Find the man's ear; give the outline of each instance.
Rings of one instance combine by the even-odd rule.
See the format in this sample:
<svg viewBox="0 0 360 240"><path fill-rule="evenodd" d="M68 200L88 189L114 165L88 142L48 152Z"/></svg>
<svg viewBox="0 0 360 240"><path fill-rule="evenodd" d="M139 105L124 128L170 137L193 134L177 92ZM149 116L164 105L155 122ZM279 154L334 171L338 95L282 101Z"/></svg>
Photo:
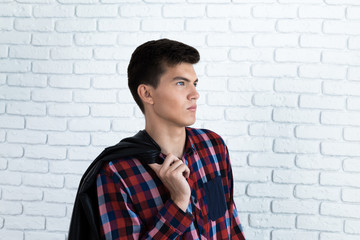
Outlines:
<svg viewBox="0 0 360 240"><path fill-rule="evenodd" d="M138 87L137 91L140 98L144 103L153 104L153 100L152 93L153 88L149 85L144 84L140 84Z"/></svg>

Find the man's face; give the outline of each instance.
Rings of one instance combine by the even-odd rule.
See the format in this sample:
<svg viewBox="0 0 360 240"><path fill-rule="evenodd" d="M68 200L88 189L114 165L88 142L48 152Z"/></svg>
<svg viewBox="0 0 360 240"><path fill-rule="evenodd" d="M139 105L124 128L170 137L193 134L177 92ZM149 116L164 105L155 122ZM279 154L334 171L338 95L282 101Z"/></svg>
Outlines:
<svg viewBox="0 0 360 240"><path fill-rule="evenodd" d="M192 64L186 63L182 63L172 67L168 67L166 72L161 77L157 88L152 91L153 100L154 104L153 105L154 113L157 119L165 124L178 126L182 127L192 125L196 119L196 102L199 97L199 93L197 92L196 87L198 80Z"/></svg>

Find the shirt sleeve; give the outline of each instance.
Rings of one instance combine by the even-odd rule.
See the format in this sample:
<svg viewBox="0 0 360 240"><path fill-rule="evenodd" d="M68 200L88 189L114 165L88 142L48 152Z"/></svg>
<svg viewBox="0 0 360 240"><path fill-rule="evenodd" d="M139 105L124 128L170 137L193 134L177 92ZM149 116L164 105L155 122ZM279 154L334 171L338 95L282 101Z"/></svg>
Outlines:
<svg viewBox="0 0 360 240"><path fill-rule="evenodd" d="M226 153L227 171L228 181L229 185L230 199L230 206L229 211L231 223L231 239L240 240L245 240L245 237L243 231L237 211L233 198L233 178L231 165L228 150L226 146L225 155Z"/></svg>
<svg viewBox="0 0 360 240"><path fill-rule="evenodd" d="M97 192L99 205L99 209L102 227L101 228L102 234L106 240L125 239L153 239L157 240L164 239L175 239L179 236L181 236L190 225L193 220L193 218L191 214L183 212L170 198L158 212L154 219L156 219L151 226L145 224L136 211L130 197L121 181L117 175L113 174L112 175L102 170L98 175L97 180ZM146 211L150 209L142 209Z"/></svg>

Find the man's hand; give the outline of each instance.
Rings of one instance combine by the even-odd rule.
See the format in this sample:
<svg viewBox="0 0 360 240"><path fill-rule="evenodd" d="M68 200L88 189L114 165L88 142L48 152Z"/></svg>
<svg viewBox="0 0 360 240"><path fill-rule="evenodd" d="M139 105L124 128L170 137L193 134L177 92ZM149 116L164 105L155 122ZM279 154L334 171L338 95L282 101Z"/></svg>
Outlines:
<svg viewBox="0 0 360 240"><path fill-rule="evenodd" d="M178 158L172 154L168 154L164 161L162 165L155 163L149 165L155 172L160 179L168 190L169 190L171 198L177 206L185 212L189 203L191 192L190 187L186 179L190 176L190 170L183 161Z"/></svg>

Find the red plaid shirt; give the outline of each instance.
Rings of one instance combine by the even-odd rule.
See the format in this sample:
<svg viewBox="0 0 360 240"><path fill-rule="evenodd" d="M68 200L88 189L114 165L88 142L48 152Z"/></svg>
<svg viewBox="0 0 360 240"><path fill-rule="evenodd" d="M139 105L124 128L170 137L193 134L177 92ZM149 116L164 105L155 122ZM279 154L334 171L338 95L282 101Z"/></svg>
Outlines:
<svg viewBox="0 0 360 240"><path fill-rule="evenodd" d="M186 128L187 137L184 155L182 159L191 171L188 181L192 191L189 205L185 213L170 199L168 191L152 169L135 158L127 158L111 161L103 167L97 178L97 189L100 213L102 225L101 231L105 239L216 239L245 240L233 198L233 182L229 156L226 146L220 136L213 132L202 129Z"/></svg>

